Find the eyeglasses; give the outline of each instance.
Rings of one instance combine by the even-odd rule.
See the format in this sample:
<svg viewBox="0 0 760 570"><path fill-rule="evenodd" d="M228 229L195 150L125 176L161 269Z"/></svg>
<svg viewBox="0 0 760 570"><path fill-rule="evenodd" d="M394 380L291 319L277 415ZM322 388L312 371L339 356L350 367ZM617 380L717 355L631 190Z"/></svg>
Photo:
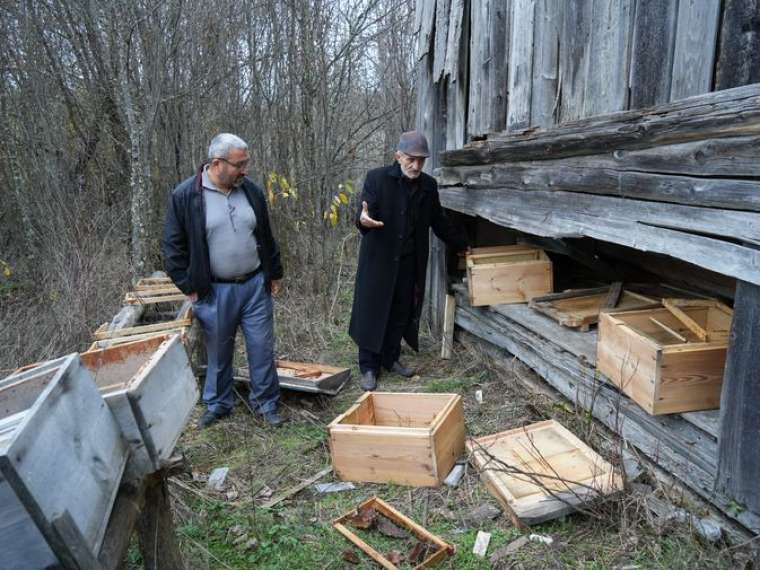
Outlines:
<svg viewBox="0 0 760 570"><path fill-rule="evenodd" d="M222 157L215 157L216 160L222 161L228 164L236 169L241 170L247 168L250 163L250 159L243 160L238 162L232 162Z"/></svg>

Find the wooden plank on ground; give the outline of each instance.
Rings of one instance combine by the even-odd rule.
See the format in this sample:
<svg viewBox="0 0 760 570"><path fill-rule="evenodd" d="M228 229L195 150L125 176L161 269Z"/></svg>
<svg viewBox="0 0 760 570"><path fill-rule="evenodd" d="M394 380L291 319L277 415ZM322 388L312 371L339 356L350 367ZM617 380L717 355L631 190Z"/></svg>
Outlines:
<svg viewBox="0 0 760 570"><path fill-rule="evenodd" d="M454 295L447 294L445 303L444 312L443 328L441 354L441 359L450 359L452 354L454 335L454 321L456 305L456 299Z"/></svg>
<svg viewBox="0 0 760 570"><path fill-rule="evenodd" d="M333 471L331 466L320 471L316 474L291 487L262 504L260 508L269 509L299 492Z"/></svg>
<svg viewBox="0 0 760 570"><path fill-rule="evenodd" d="M679 0L672 72L670 100L676 100L708 92L712 89L713 68L720 15L721 0Z"/></svg>

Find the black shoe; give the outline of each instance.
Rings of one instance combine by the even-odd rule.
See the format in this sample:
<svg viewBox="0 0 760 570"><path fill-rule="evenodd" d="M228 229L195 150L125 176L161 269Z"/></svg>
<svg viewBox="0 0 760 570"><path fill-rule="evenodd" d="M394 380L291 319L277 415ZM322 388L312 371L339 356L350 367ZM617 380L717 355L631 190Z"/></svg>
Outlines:
<svg viewBox="0 0 760 570"><path fill-rule="evenodd" d="M375 371L370 370L365 372L361 375L360 386L365 391L374 391L377 386L377 375Z"/></svg>
<svg viewBox="0 0 760 570"><path fill-rule="evenodd" d="M262 413L262 418L272 427L280 427L284 422L284 420L276 410L271 411Z"/></svg>
<svg viewBox="0 0 760 570"><path fill-rule="evenodd" d="M230 411L222 412L215 412L208 409L201 417L198 422L198 426L201 430L207 428L216 423L220 420L230 415Z"/></svg>
<svg viewBox="0 0 760 570"><path fill-rule="evenodd" d="M393 363L390 369L390 372L400 375L407 378L414 376L414 371L404 366L398 361Z"/></svg>

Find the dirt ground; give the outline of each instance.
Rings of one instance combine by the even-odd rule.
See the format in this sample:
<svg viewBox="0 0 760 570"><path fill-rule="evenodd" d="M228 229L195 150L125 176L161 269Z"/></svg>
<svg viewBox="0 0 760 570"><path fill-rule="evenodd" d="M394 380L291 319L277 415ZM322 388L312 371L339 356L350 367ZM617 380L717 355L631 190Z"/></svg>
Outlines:
<svg viewBox="0 0 760 570"><path fill-rule="evenodd" d="M467 569L494 568L534 569L555 568L602 569L751 568L748 549L702 543L685 524L656 524L635 494L623 493L583 514L577 513L532 528L529 532L552 538L552 543L515 541L525 533L513 526L470 466L459 487L422 488L356 483L356 489L320 495L311 485L269 510L260 507L263 502L331 465L326 425L360 396L353 343L346 336L337 338L318 358L328 364L352 367L353 378L338 396L330 397L283 391L283 411L289 422L280 429L269 428L253 417L240 399L232 417L202 432L194 425L203 408L199 405L180 442L192 472L169 480L175 511L175 520L187 566L194 569L223 568L319 569L376 568L375 564L333 529L332 521L375 494L456 547L456 554L440 564L438 568ZM425 336L420 354L405 353L402 359L419 373L411 381L388 373L380 379L380 391L458 393L463 396L468 436L484 435L552 417L559 420L599 451L609 434L583 414L576 413L570 404L556 403L526 390L516 380L515 375L533 373L514 361L496 367L484 353L457 343L452 360L439 360L439 346ZM375 533L367 539L381 552L407 554L410 542ZM212 469L230 467L223 492L209 491L205 484ZM478 529L493 535L485 559L471 553ZM131 568L141 567L136 548L132 550ZM482 405L475 399L475 391L482 390ZM336 481L332 473L319 482ZM640 482L658 485L644 476ZM402 562L400 568L412 568L408 562ZM244 398L245 385L237 387Z"/></svg>

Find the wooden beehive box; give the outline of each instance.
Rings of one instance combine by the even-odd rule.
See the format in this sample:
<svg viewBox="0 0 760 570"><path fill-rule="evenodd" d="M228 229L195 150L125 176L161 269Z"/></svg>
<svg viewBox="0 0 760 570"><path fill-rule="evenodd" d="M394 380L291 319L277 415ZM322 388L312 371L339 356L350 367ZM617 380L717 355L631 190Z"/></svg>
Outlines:
<svg viewBox="0 0 760 570"><path fill-rule="evenodd" d="M93 375L101 393L113 412L130 446L133 456L131 464L139 473L150 473L160 469L172 453L179 437L199 397L198 389L186 352L179 335L174 334L145 339L82 353L82 363Z"/></svg>
<svg viewBox="0 0 760 570"><path fill-rule="evenodd" d="M470 302L471 306L480 306L513 303L522 303L530 301L533 297L545 295L553 291L553 276L552 263L542 249L527 245L511 245L485 248L475 248L466 256L467 276Z"/></svg>
<svg viewBox="0 0 760 570"><path fill-rule="evenodd" d="M332 462L335 473L342 480L392 483L415 486L438 486L447 475L464 450L465 427L461 396L454 394L430 394L367 392L343 414L338 417L328 426L330 437Z"/></svg>
<svg viewBox="0 0 760 570"><path fill-rule="evenodd" d="M706 300L672 301L666 299L662 301L671 307L601 314L597 350L597 369L649 413L655 415L718 408L732 316L732 310L716 301Z"/></svg>
<svg viewBox="0 0 760 570"><path fill-rule="evenodd" d="M82 366L78 354L73 354L0 380L0 554L0 567L14 569L58 567L86 567L98 554L128 455L128 449L115 418L99 393L90 372Z"/></svg>
<svg viewBox="0 0 760 570"><path fill-rule="evenodd" d="M478 470L489 491L500 503L518 526L534 525L573 512L576 507L588 501L623 489L622 478L611 465L557 421L549 420L496 434L469 440L466 445L473 464Z"/></svg>

